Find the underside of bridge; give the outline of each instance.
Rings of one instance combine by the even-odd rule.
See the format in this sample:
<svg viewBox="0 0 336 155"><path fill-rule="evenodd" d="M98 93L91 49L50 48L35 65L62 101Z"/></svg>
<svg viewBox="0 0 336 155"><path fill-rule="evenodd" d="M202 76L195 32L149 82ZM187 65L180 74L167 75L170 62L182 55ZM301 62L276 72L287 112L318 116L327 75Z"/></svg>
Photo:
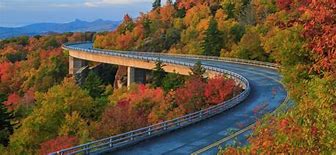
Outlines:
<svg viewBox="0 0 336 155"><path fill-rule="evenodd" d="M127 79L127 86L129 86L133 83L140 83L145 84L148 79L148 70L127 66L126 65L127 69L127 75L126 73ZM88 65L88 61L69 56L69 75L73 75L80 74L81 69L86 68ZM119 81L122 79L115 79L117 80L116 83L118 83L114 86L118 88L121 87L123 85L122 82ZM80 79L82 79L81 77Z"/></svg>

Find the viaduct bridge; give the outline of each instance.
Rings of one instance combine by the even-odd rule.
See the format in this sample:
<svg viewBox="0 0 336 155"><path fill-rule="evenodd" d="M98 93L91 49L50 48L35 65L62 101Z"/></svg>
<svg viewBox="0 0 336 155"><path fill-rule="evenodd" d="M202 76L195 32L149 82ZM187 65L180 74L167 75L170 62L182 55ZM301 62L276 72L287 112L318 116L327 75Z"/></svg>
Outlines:
<svg viewBox="0 0 336 155"><path fill-rule="evenodd" d="M277 71L277 65L269 63L245 60L225 58L168 54L151 53L94 49L91 42L66 44L62 47L69 52L69 74L74 74L89 61L126 66L128 67L127 84L143 80L144 75L140 69L150 69L154 68L155 63L159 58L166 66L163 68L168 72L175 72L185 75L189 75L190 68L195 62L200 61L207 70L207 76L212 77L221 74L235 80L236 84L244 88L243 92L232 99L218 105L171 120L118 135L102 139L52 153L50 154L75 154L79 153L90 154L132 154L136 155L161 154L216 154L218 150L218 146L223 146L232 142L232 140L235 136L239 142L246 143L246 135L251 134L251 128L256 121L264 115L272 112L288 102L287 93L280 81L281 77Z"/></svg>

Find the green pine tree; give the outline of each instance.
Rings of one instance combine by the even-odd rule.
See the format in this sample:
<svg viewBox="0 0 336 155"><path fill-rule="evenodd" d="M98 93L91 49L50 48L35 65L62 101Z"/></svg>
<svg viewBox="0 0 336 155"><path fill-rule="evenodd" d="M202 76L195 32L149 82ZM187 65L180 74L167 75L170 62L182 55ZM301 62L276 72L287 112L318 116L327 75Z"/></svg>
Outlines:
<svg viewBox="0 0 336 155"><path fill-rule="evenodd" d="M152 76L152 81L151 86L155 88L156 87L161 87L163 84L163 80L166 76L166 73L164 69L163 68L165 65L161 62L163 61L158 60L155 65L151 74Z"/></svg>
<svg viewBox="0 0 336 155"><path fill-rule="evenodd" d="M103 92L104 92L104 88L102 84L102 81L98 75L97 75L92 71L90 71L88 75L85 80L85 81L81 87L89 92L89 95L94 98L96 98L100 97Z"/></svg>
<svg viewBox="0 0 336 155"><path fill-rule="evenodd" d="M209 26L205 33L205 38L203 44L202 42L203 53L204 55L211 56L220 56L220 52L223 46L224 41L223 40L222 33L218 30L217 26L217 22L216 20L212 18L210 21Z"/></svg>
<svg viewBox="0 0 336 155"><path fill-rule="evenodd" d="M152 5L153 9L154 10L160 7L161 7L161 0L155 0Z"/></svg>
<svg viewBox="0 0 336 155"><path fill-rule="evenodd" d="M12 113L10 111L9 113L7 109L1 102L0 104L0 144L4 146L7 146L9 142L9 137L13 132L13 126L14 126L11 122L12 119L14 119L14 117Z"/></svg>
<svg viewBox="0 0 336 155"><path fill-rule="evenodd" d="M184 84L185 80L184 76L181 75L176 73L168 73L166 77L163 80L163 89L167 92L171 90L176 90L174 89L178 88Z"/></svg>
<svg viewBox="0 0 336 155"><path fill-rule="evenodd" d="M204 79L205 79L204 76L204 75L206 71L206 69L202 67L202 65L201 61L197 61L191 69L190 76L193 77Z"/></svg>

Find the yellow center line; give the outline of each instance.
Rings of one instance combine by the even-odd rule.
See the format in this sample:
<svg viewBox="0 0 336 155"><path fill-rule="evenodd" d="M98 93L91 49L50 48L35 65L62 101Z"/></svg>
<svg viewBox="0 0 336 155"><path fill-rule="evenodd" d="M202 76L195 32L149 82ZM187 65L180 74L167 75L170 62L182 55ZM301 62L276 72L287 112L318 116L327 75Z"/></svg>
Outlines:
<svg viewBox="0 0 336 155"><path fill-rule="evenodd" d="M193 155L197 155L206 151L214 147L218 147L221 144L243 133L252 128L255 124L255 123L252 124L232 134L209 145L203 148L192 153L190 154ZM264 74L259 73L255 73L253 74L262 75L275 81L279 83L285 88L285 87L282 82L274 78L269 76L265 76ZM286 98L278 108L272 112L274 114L282 105L288 101L288 92ZM253 68L252 70L254 70Z"/></svg>
<svg viewBox="0 0 336 155"><path fill-rule="evenodd" d="M218 146L223 143L239 135L252 128L255 124L255 123L252 124L246 127L245 128L238 131L233 134L231 134L231 135L224 138L220 140L205 147L199 150L192 153L191 155L197 155L206 151L210 149L211 148Z"/></svg>

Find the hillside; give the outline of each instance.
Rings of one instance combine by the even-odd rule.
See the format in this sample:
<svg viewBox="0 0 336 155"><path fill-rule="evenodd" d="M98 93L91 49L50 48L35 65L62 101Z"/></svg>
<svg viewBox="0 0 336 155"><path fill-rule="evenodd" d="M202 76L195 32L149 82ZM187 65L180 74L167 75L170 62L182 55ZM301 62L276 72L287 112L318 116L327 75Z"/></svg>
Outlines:
<svg viewBox="0 0 336 155"><path fill-rule="evenodd" d="M288 90L291 99L295 102L295 106L289 111L277 117L268 117L260 122L254 134L250 139L249 147L238 149L232 148L222 151L223 154L271 154L278 153L301 154L331 154L336 152L336 132L336 48L335 38L336 34L336 4L334 0L323 0L319 1L303 0L292 1L288 0L276 0L272 1L256 0L238 0L234 1L228 0L190 0L171 2L160 6L160 0L155 0L152 11L142 15L135 20L126 15L123 22L116 30L106 34L97 35L94 45L99 48L126 50L133 50L153 52L163 52L185 54L193 54L228 57L274 62L281 65L280 71L283 76L283 82Z"/></svg>
<svg viewBox="0 0 336 155"><path fill-rule="evenodd" d="M41 23L33 24L21 27L11 28L4 27L0 27L0 39L8 38L25 35L31 36L38 35L42 35L54 33L75 32L96 32L109 31L113 30L118 26L120 22L118 21L108 21L99 19L91 22L84 21L76 19L75 21L67 23Z"/></svg>
<svg viewBox="0 0 336 155"><path fill-rule="evenodd" d="M293 105L288 111L275 116L266 116L258 122L247 146L240 146L238 142L224 147L218 154L334 154L336 150L336 35L336 0L321 0L317 1L305 0L271 0L182 0L170 1L166 4L161 4L159 0L154 0L152 12L142 13L136 20L126 14L118 28L106 33L80 32L44 35L40 36L22 36L0 41L0 133L0 152L5 155L26 154L44 154L109 136L123 133L146 126L185 115L217 104L230 98L242 89L235 86L234 81L221 76L210 79L204 77L205 71L201 63L197 63L190 70L191 76L184 76L174 73L165 73L162 61L158 61L152 71L147 85L137 84L130 87L113 88L112 84L104 80L108 77L122 81L126 79L126 68L121 66L113 76L105 70L101 75L91 70L80 86L73 77L68 77L69 53L61 48L63 43L94 40L94 46L99 48L137 51L203 55L257 60L278 63L280 67L281 81L285 86ZM49 24L38 24L29 28L32 34L44 27L53 27L53 32L75 30L86 31L90 28L79 25L91 25L90 29L99 29L103 24L96 27L87 22L77 20L64 26ZM260 100L261 108L269 105L270 100ZM278 95L277 91L272 89L272 95ZM266 81L265 87L272 86ZM256 117L260 108L255 109ZM256 118L253 114L246 117ZM97 23L106 23L100 19ZM50 33L48 29L42 33ZM89 63L91 67L97 63ZM250 74L257 74L255 70ZM256 84L251 82L252 88Z"/></svg>

